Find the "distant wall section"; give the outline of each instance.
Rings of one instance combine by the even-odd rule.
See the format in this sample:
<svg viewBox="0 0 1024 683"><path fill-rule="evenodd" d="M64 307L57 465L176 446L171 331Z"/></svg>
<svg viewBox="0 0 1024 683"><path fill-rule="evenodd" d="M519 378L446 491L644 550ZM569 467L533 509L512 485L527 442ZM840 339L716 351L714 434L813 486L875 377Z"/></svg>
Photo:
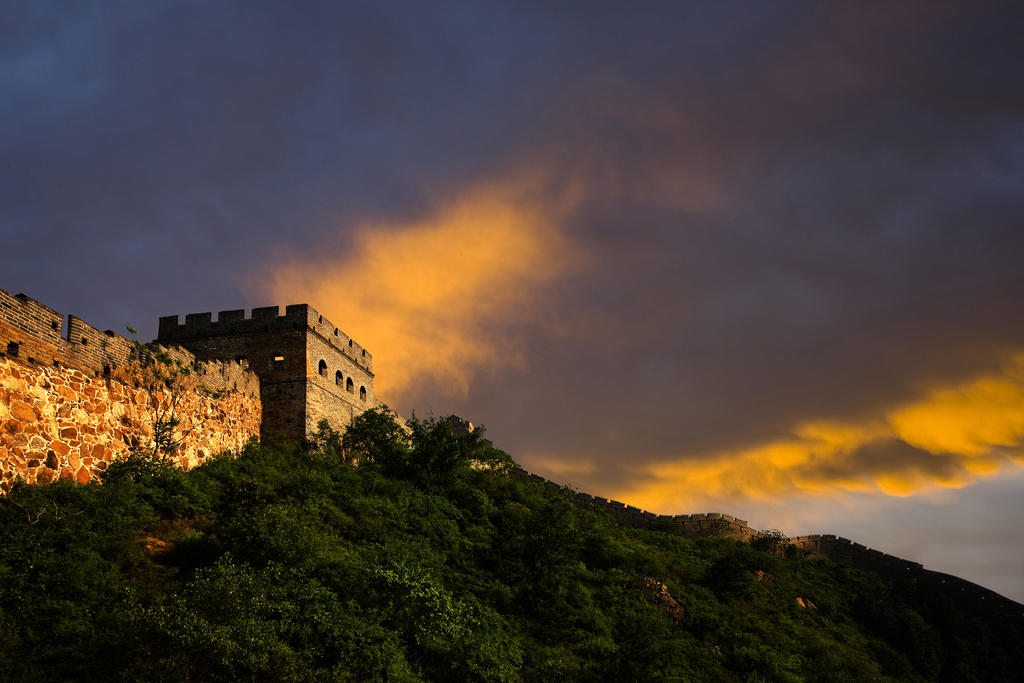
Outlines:
<svg viewBox="0 0 1024 683"><path fill-rule="evenodd" d="M715 512L680 515L662 515L619 502L580 492L573 492L573 502L582 508L607 512L621 525L636 528L663 530L690 538L707 537L727 537L748 542L759 536L758 532L748 526L747 522L731 515ZM561 489L561 485L517 467L510 471L511 476L541 484L553 489Z"/></svg>
<svg viewBox="0 0 1024 683"><path fill-rule="evenodd" d="M798 536L789 539L790 543L809 552L812 556L828 558L838 562L847 562L853 567L874 573L890 581L915 580L920 590L946 596L966 613L993 613L1016 617L1024 617L1024 606L991 590L955 576L926 569L921 564L890 555L839 536L827 534Z"/></svg>
<svg viewBox="0 0 1024 683"><path fill-rule="evenodd" d="M813 557L821 557L848 563L855 568L874 573L889 581L915 580L921 590L946 596L968 614L998 614L1017 618L1024 617L1024 606L984 587L954 576L925 569L921 564L884 553L835 535L810 535L790 538L789 543L808 552ZM681 535L688 538L722 537L751 542L761 535L748 526L747 522L722 513L704 513L684 515L661 515L619 502L574 491L573 502L582 508L607 512L621 525L636 528L660 530ZM510 476L540 484L555 490L564 487L515 466L510 472Z"/></svg>

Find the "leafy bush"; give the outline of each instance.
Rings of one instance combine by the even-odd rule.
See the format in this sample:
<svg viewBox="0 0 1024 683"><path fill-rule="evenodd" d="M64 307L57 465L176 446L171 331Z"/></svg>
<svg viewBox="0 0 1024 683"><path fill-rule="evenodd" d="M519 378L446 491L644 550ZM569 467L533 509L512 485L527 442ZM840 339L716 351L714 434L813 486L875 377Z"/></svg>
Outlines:
<svg viewBox="0 0 1024 683"><path fill-rule="evenodd" d="M61 482L48 486L17 485L0 504L0 681L551 681L1013 681L1024 655L1021 624L966 617L947 601L921 594L911 583L895 585L834 562L778 552L779 544L758 548L725 539L688 540L663 531L619 528L609 516L575 507L569 494L506 476L510 460L475 433L457 435L446 420L413 421L406 430L387 409L367 412L342 436L324 426L306 444L248 445L237 458L221 456L185 473L147 456L135 455L109 468L102 486ZM650 591L651 584L664 585L686 617L679 622ZM813 602L818 609L798 605L797 596Z"/></svg>

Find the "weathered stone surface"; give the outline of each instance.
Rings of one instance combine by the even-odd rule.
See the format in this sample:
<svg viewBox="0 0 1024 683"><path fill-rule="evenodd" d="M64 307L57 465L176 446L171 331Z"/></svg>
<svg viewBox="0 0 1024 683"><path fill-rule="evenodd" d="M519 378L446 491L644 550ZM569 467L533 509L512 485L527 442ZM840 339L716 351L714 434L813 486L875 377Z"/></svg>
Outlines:
<svg viewBox="0 0 1024 683"><path fill-rule="evenodd" d="M34 406L25 401L25 392L0 394L0 427L4 448L0 453L0 483L8 488L18 476L30 482L49 483L58 477L85 483L96 478L109 461L127 455L132 444L145 444L151 437L154 406L145 401L139 404L136 400L140 391L113 380L100 377L89 378L67 367L21 366L0 356L0 382L19 381L32 387ZM195 466L209 453L227 450L240 450L249 437L259 433L261 404L257 397L229 391L218 399L199 393L188 393L182 397L180 408L187 415L216 415L220 417L200 422L172 458L183 467Z"/></svg>
<svg viewBox="0 0 1024 683"><path fill-rule="evenodd" d="M649 577L644 577L645 586L647 590L652 596L656 604L662 609L679 624L685 617L685 611L670 594L666 585Z"/></svg>
<svg viewBox="0 0 1024 683"><path fill-rule="evenodd" d="M301 440L324 419L341 432L359 413L379 405L374 394L372 356L306 303L288 306L283 317L277 307L255 309L248 320L242 311L223 311L214 323L210 313L188 315L181 326L176 315L160 319L159 341L173 358L187 364L199 363L199 382L220 397L216 399L200 392L185 394L176 409L190 421L188 437L173 458L183 467L191 467L222 450L239 450L252 434L270 437L277 433ZM22 457L27 451L54 471L73 470L77 479L83 466L89 468L90 478L109 462L151 442L154 413L167 407L169 396L146 390L129 363L134 343L112 332L103 332L72 316L66 317L25 295L13 296L0 289L0 337L16 347L10 358L0 350L0 434L38 436L42 441L9 449L0 463L0 483L9 482L18 470L30 481L52 476L26 470Z"/></svg>
<svg viewBox="0 0 1024 683"><path fill-rule="evenodd" d="M33 423L38 419L34 409L26 403L20 400L12 403L10 407L11 418L21 422Z"/></svg>
<svg viewBox="0 0 1024 683"><path fill-rule="evenodd" d="M182 325L176 315L160 318L158 341L163 344L179 344L200 358L237 359L259 377L263 409L262 438L271 440L277 433L300 440L316 429L319 421L325 418L336 430L343 431L354 416L378 405L373 388L372 358L368 352L307 304L287 306L284 316L277 307L253 310L251 318L246 319L241 311L223 311L213 323L212 313L190 314Z"/></svg>

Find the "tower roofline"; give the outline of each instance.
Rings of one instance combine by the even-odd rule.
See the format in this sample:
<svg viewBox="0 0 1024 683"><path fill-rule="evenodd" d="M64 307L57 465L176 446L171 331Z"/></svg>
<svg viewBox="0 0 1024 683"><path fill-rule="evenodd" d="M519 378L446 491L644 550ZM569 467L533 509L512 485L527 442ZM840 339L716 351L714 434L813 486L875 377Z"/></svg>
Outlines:
<svg viewBox="0 0 1024 683"><path fill-rule="evenodd" d="M256 335L278 332L305 329L315 333L341 354L366 371L372 373L372 356L369 352L308 304L295 304L286 306L284 316L280 315L280 307L274 306L251 309L251 317L246 318L244 309L220 311L215 322L211 311L185 315L185 322L181 324L177 315L160 317L159 322L158 343L178 343L194 340Z"/></svg>

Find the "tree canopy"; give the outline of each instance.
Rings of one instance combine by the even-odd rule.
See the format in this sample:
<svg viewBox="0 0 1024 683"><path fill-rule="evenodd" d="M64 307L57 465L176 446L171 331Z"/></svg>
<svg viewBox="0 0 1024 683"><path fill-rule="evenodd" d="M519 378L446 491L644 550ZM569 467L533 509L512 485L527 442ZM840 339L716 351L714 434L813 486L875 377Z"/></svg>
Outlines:
<svg viewBox="0 0 1024 683"><path fill-rule="evenodd" d="M1012 681L1024 654L1020 623L965 616L948 602L833 562L720 539L688 540L662 531L619 528L609 516L573 505L570 491L556 491L506 475L512 459L483 440L481 430L460 435L446 420L415 420L406 428L385 408L364 413L342 436L325 425L307 443L266 446L252 441L237 458L226 453L186 473L142 453L110 466L101 485L61 482L46 486L17 485L0 506L0 681L594 681Z"/></svg>

